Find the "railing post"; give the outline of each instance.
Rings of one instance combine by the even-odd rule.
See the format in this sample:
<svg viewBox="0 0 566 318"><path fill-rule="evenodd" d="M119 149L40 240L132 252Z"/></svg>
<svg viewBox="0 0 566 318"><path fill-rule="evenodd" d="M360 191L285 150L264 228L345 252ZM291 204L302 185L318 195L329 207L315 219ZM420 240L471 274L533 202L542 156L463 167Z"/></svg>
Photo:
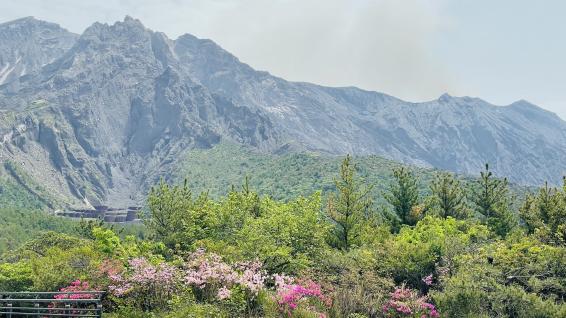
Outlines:
<svg viewBox="0 0 566 318"><path fill-rule="evenodd" d="M70 316L71 312L70 309L70 305L71 304L67 303L65 305L65 315L66 313L67 317L72 317Z"/></svg>
<svg viewBox="0 0 566 318"><path fill-rule="evenodd" d="M97 306L98 312L97 317L100 318L102 317L102 313L103 309L102 303L98 303Z"/></svg>
<svg viewBox="0 0 566 318"><path fill-rule="evenodd" d="M7 305L8 309L8 313L7 316L8 318L12 318L12 303L8 303Z"/></svg>
<svg viewBox="0 0 566 318"><path fill-rule="evenodd" d="M34 307L36 310L36 315L34 316L39 317L40 317L40 311L39 307L40 307L39 303L34 303Z"/></svg>

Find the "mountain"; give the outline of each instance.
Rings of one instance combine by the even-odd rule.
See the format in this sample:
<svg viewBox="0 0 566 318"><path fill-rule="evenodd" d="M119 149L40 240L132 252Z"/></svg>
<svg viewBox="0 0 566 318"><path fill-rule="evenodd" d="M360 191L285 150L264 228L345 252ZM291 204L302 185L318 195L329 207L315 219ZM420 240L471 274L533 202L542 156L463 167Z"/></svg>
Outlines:
<svg viewBox="0 0 566 318"><path fill-rule="evenodd" d="M422 103L410 103L382 93L366 91L354 87L336 88L324 87L308 83L289 82L266 73L256 71L209 40L201 40L189 35L183 35L176 41L175 51L189 74L215 93L233 99L236 103L264 110L276 125L288 135L290 139L311 150L337 154L352 153L360 155L375 154L407 163L439 168L466 174L476 174L487 162L499 174L521 183L539 184L547 180L557 184L566 171L566 123L557 116L525 101L520 101L504 107L495 106L478 98L464 97L455 97L445 94L436 100Z"/></svg>
<svg viewBox="0 0 566 318"><path fill-rule="evenodd" d="M77 36L54 24L26 18L0 25L0 68L4 82L0 87L0 177L18 181L39 198L49 193L49 201L73 206L124 205L138 202L148 188L161 177L172 178L176 167L181 166L194 149L206 150L224 141L243 145L264 153L281 154L306 151L329 155L378 155L407 163L449 170L465 174L478 172L488 161L496 172L520 183L537 184L547 180L557 184L566 169L566 124L555 115L525 101L502 107L494 106L478 98L442 96L437 100L421 103L409 103L385 94L353 88L330 88L307 83L290 82L249 67L211 41L184 35L175 40L146 28L137 19L127 18L112 25L96 23Z"/></svg>
<svg viewBox="0 0 566 318"><path fill-rule="evenodd" d="M100 205L109 202L122 205L131 204L136 201L135 195L142 193L162 175L167 173L169 165L186 150L197 147L209 147L224 138L260 148L268 148L279 140L276 132L271 129L272 123L261 114L248 108L235 105L229 100L213 94L180 71L172 49L173 43L162 34L145 29L138 20L127 18L124 22L108 25L97 23L88 28L66 52L35 74L20 78L18 87L8 84L0 88L0 107L3 111L0 127L3 143L2 152L7 161L19 163L31 179L51 190L56 197L72 200L68 204Z"/></svg>
<svg viewBox="0 0 566 318"><path fill-rule="evenodd" d="M32 17L27 17L10 22L0 24L0 85L12 82L16 80L21 76L35 72L45 65L53 61L71 48L78 36L62 28L56 24L37 20Z"/></svg>

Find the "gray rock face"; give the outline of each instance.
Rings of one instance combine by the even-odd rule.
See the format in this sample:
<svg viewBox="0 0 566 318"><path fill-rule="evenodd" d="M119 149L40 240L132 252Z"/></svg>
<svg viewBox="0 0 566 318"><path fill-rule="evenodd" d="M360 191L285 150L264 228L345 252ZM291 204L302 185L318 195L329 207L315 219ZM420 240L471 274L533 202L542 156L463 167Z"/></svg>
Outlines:
<svg viewBox="0 0 566 318"><path fill-rule="evenodd" d="M566 123L554 115L524 101L500 108L476 98L443 96L437 100L423 103L408 103L388 95L351 88L329 88L307 83L290 82L253 69L211 41L187 35L171 41L164 34L148 30L137 20L128 17L112 25L95 23L79 37L53 24L27 18L0 25L0 68L4 85L0 85L0 158L22 165L30 177L70 206L107 204L124 206L139 200L148 187L162 176L166 177L187 151L196 147L207 148L225 139L252 146L263 151L280 152L305 149L334 154L376 154L410 163L441 168L464 173L475 173L488 161L499 174L521 183L539 183L545 180L557 183L566 169Z"/></svg>
<svg viewBox="0 0 566 318"><path fill-rule="evenodd" d="M31 74L39 70L43 66L51 62L60 56L72 46L78 36L62 28L55 24L37 20L31 17L27 17L10 22L0 24L0 85L11 82L26 74Z"/></svg>
<svg viewBox="0 0 566 318"><path fill-rule="evenodd" d="M74 198L72 204L98 205L110 201L114 205L125 205L136 200L136 195L142 193L161 176L166 176L171 166L186 150L196 147L209 147L224 138L263 149L272 149L279 139L268 118L257 111L236 105L226 98L213 94L181 72L172 49L174 43L162 34L145 29L140 22L130 17L111 26L97 23L87 29L70 49L34 75L20 78L18 87L8 84L0 87L0 107L5 115L0 121L0 133L3 137L3 152L7 158L22 163L38 182L59 192L61 198Z"/></svg>

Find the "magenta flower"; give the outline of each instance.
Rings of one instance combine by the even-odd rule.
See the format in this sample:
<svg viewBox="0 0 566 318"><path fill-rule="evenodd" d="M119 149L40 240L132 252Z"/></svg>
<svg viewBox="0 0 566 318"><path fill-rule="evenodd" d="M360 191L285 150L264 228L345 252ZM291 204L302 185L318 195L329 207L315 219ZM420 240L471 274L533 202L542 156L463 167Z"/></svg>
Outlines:
<svg viewBox="0 0 566 318"><path fill-rule="evenodd" d="M332 302L330 298L324 295L321 289L321 286L311 281L307 281L302 284L294 283L292 281L288 276L280 275L274 275L274 278L277 290L277 296L280 312L287 314L290 317L300 303L307 303L311 300L318 300L323 306L330 307ZM320 314L320 317L325 317L325 314Z"/></svg>
<svg viewBox="0 0 566 318"><path fill-rule="evenodd" d="M75 280L68 286L60 289L61 292L75 292L90 291L91 289L87 281L82 282L79 280ZM94 298L94 294L86 294L79 293L75 294L62 294L53 296L56 299L89 299Z"/></svg>

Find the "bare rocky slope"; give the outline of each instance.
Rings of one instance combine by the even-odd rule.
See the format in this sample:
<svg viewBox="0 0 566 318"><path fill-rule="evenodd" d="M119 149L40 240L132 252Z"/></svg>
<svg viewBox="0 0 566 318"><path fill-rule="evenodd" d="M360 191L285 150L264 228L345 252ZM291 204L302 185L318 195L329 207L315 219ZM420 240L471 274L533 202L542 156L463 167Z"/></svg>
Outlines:
<svg viewBox="0 0 566 318"><path fill-rule="evenodd" d="M55 60L72 47L78 37L78 35L69 32L56 24L37 20L31 17L27 17L10 22L0 24L0 84L16 81L21 76L35 72L45 65Z"/></svg>
<svg viewBox="0 0 566 318"><path fill-rule="evenodd" d="M555 115L525 101L520 101L504 107L494 106L478 98L442 96L437 100L421 103L409 103L388 95L352 88L330 88L307 83L289 82L265 72L256 71L211 41L186 35L174 40L144 27L140 21L128 17L112 25L95 23L79 36L50 23L28 18L0 24L0 120L0 153L3 173L19 180L27 180L66 205L130 204L139 200L148 187L161 177L169 174L192 148L208 148L225 140L272 153L307 150L330 154L376 154L402 162L466 173L477 173L487 161L500 174L520 183L537 184L547 180L557 184L566 170L566 123Z"/></svg>

